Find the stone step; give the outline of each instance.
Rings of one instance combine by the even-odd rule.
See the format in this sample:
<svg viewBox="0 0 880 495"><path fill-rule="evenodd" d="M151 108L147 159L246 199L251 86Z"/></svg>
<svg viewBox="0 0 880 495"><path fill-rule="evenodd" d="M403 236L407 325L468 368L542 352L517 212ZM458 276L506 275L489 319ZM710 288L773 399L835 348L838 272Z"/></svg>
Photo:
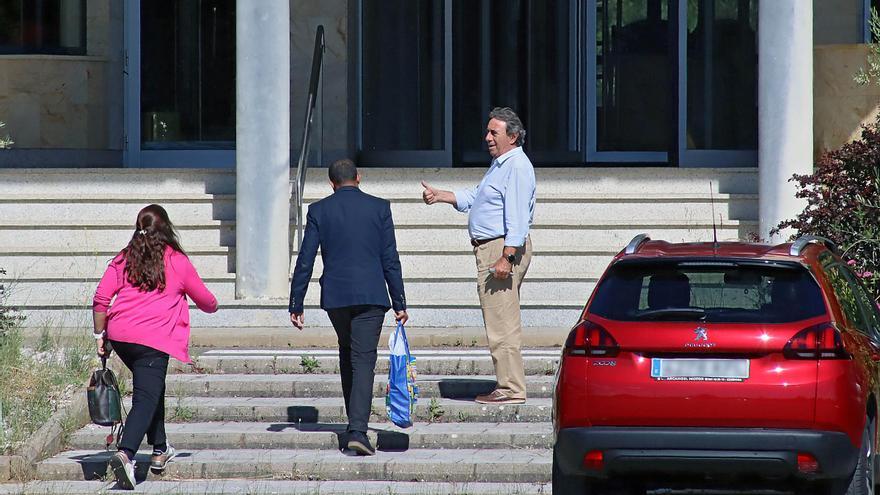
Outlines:
<svg viewBox="0 0 880 495"><path fill-rule="evenodd" d="M280 328L257 327L253 328L238 328L192 327L191 332L191 351L196 358L201 354L216 356L247 356L262 357L325 354L335 355L338 347L337 335L332 327L307 327L301 331L294 330L289 323L286 327ZM477 351L485 353L487 344L484 327L423 327L407 324L408 340L413 351L423 356L429 351L437 355L444 353L451 357L468 356L461 351ZM558 356L560 347L565 340L574 322L564 327L533 327L523 332L524 354L543 353L549 356ZM66 327L54 326L50 328L24 328L24 336L27 344L33 346L42 336L44 329L49 336L59 339L79 338L93 331L91 327ZM379 348L380 352L386 350L389 337L395 327L388 325L382 328Z"/></svg>
<svg viewBox="0 0 880 495"><path fill-rule="evenodd" d="M544 449L552 447L552 423L415 423L412 427L403 429L387 424L374 424L368 433L371 443L381 451L416 449L488 449L535 448ZM208 422L204 423L170 423L165 427L168 437L177 450L224 449L336 449L343 447L346 424L333 424ZM109 428L89 425L73 433L69 439L69 448L77 450L98 450L104 448Z"/></svg>
<svg viewBox="0 0 880 495"><path fill-rule="evenodd" d="M2 169L0 173L0 181L7 190L22 195L52 194L57 195L87 194L104 195L111 191L113 195L128 195L145 198L171 194L231 194L235 192L235 171L215 169L163 169L161 175L146 169ZM589 167L567 168L539 168L535 169L538 191L543 194L634 194L666 194L672 191L709 193L710 187L714 193L755 194L758 190L758 168ZM365 192L384 197L406 194L421 194L420 180L424 180L436 187L451 190L476 186L485 173L486 167L451 167L447 168L361 168L362 188ZM326 168L309 168L306 178L306 197L329 193Z"/></svg>
<svg viewBox="0 0 880 495"><path fill-rule="evenodd" d="M192 327L235 328L285 328L294 331L289 320L287 300L254 300L240 301L220 300L220 311L213 314L205 314L194 309L190 310ZM467 300L465 295L461 301L434 301L408 305L411 327L475 327L483 325L482 311L478 305ZM91 304L53 303L49 304L18 306L27 319L22 323L28 327L86 327L91 324L92 316ZM523 302L521 309L523 327L570 327L579 320L585 301L575 302L556 302L549 304ZM325 312L314 306L305 306L305 320L308 325L316 327L331 327L330 322ZM388 312L384 325L393 326L393 316ZM242 345L247 345L247 334L241 334Z"/></svg>
<svg viewBox="0 0 880 495"><path fill-rule="evenodd" d="M264 450L239 449L235 450L195 450L183 452L167 466L165 476L172 479L269 478L339 480L423 481L464 483L469 482L537 483L550 481L552 451L545 449L414 449L392 452L382 452L374 456L349 456L334 450ZM76 450L63 452L38 464L36 476L44 480L86 480L105 479L108 473L107 466L110 452L97 453L93 450ZM138 478L145 479L149 464L149 453L136 456Z"/></svg>
<svg viewBox="0 0 880 495"><path fill-rule="evenodd" d="M117 249L99 250L68 249L56 246L9 248L0 246L0 266L6 270L7 274L4 278L10 280L33 278L57 278L97 280L103 273L109 261L113 259L124 245L119 245ZM186 249L186 253L202 277L226 276L235 272L235 254L233 248L218 246L204 246Z"/></svg>
<svg viewBox="0 0 880 495"><path fill-rule="evenodd" d="M711 197L707 194L699 194L670 192L666 194L638 196L622 194L602 195L590 194L579 196L538 195L534 219L536 223L553 223L565 219L576 221L587 218L627 219L637 216L644 219L684 218L689 219L705 218L740 219L757 219L757 196L721 194ZM133 222L139 210L149 202L157 202L163 205L173 222L189 224L217 220L235 220L235 197L231 195L175 195L168 197L154 197L149 201L139 198L110 198L99 196L84 196L68 198L46 196L38 197L4 197L0 202L0 218L21 219L36 225L46 222L53 222L60 218L102 218L119 222ZM393 221L403 223L466 225L467 217L448 206L429 207L422 202L421 189L410 191L408 196L391 198ZM304 210L321 197L312 197L304 206ZM295 218L295 203L291 209L291 218Z"/></svg>
<svg viewBox="0 0 880 495"><path fill-rule="evenodd" d="M306 349L278 350L209 350L195 357L193 366L175 362L172 369L178 373L219 374L253 374L257 375L296 374L311 370L313 374L338 374L338 351L333 349L311 350ZM453 350L421 349L411 346L411 355L416 357L416 367L420 375L462 376L467 375L495 375L494 367L488 349L459 349ZM525 375L551 376L555 373L561 353L561 349L535 349L525 348L522 352ZM375 372L378 377L388 373L388 351L384 344L387 340L382 339L380 345ZM303 357L313 358L316 366L304 367ZM560 347L564 342L565 336L559 342Z"/></svg>
<svg viewBox="0 0 880 495"><path fill-rule="evenodd" d="M82 279L68 278L25 278L6 283L8 289L7 304L20 307L60 303L69 304L91 305L98 282L97 278ZM521 289L521 303L528 305L548 305L583 306L591 294L596 282L594 277L585 276L579 280L556 278L549 274L545 276L528 276ZM438 304L449 302L474 306L479 305L475 276L467 278L404 279L407 301L408 305ZM201 276L209 290L221 301L233 300L235 296L235 280L232 274L219 277ZM320 302L321 288L318 281L310 282L304 303L308 306L317 307ZM545 259L536 268L554 266Z"/></svg>
<svg viewBox="0 0 880 495"><path fill-rule="evenodd" d="M635 235L647 232L652 238L676 242L696 242L712 240L712 218L703 218L691 220L673 219L641 220L636 212L631 220L605 220L601 218L588 218L533 225L531 231L534 249L540 250L553 248L576 251L582 246L624 247ZM34 225L10 222L0 219L0 244L12 249L40 245L74 249L117 250L125 246L133 233L131 224L74 224L66 223ZM398 245L401 250L425 249L446 250L468 248L469 241L465 222L456 225L410 224L397 222L395 232ZM235 221L213 221L197 224L176 224L184 250L189 246L235 246ZM758 222L750 220L731 220L717 224L718 240L722 241L746 239L758 229Z"/></svg>
<svg viewBox="0 0 880 495"><path fill-rule="evenodd" d="M168 495L232 495L251 494L320 495L487 495L548 495L551 489L549 483L507 483L396 481L300 481L224 479L163 481L151 475L149 483L139 485L133 493L144 493ZM18 483L0 484L0 494L19 495L47 495L51 494L86 495L117 493L114 481L35 481L24 484Z"/></svg>
<svg viewBox="0 0 880 495"><path fill-rule="evenodd" d="M343 401L339 398L261 398L197 397L193 398L169 397L166 401L166 422L242 421L307 423L348 423ZM546 422L550 420L551 399L529 399L525 405L488 405L478 404L470 400L440 399L420 399L413 410L413 421L450 422L458 423L473 422ZM384 398L374 398L372 406L371 422L379 423L387 422Z"/></svg>
<svg viewBox="0 0 880 495"><path fill-rule="evenodd" d="M323 398L342 397L340 377L334 374L280 374L276 375L254 374L170 374L166 381L166 397L270 397ZM450 376L446 375L419 374L417 380L421 399L439 398L469 399L493 391L497 383L494 375ZM529 375L526 382L527 393L530 398L550 398L553 391L555 377L548 375ZM387 374L378 374L375 378L373 392L374 397L385 397L387 388ZM306 373L309 368L300 365L301 373Z"/></svg>
<svg viewBox="0 0 880 495"><path fill-rule="evenodd" d="M96 282L103 274L109 261L116 255L117 251L97 254L61 252L51 253L12 253L0 251L0 265L8 272L4 279L20 281L45 278L75 280L80 279L88 283ZM405 279L417 282L421 280L433 281L457 279L473 282L476 276L475 259L471 250L452 252L423 249L418 251L404 251L399 254ZM555 251L538 251L533 253L533 259L527 276L528 280L546 278L569 280L580 280L584 278L598 278L619 249L600 252ZM235 262L235 249L220 247L211 250L186 251L201 277L234 280ZM313 276L315 283L324 269L320 253L315 260ZM297 260L295 252L291 261Z"/></svg>

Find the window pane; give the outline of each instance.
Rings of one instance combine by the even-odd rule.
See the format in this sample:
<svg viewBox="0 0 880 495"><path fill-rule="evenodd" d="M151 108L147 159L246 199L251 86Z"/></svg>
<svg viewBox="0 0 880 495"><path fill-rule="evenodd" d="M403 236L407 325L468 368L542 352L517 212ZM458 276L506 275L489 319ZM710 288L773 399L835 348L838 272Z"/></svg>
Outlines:
<svg viewBox="0 0 880 495"><path fill-rule="evenodd" d="M0 0L0 53L10 54L25 53L85 55L86 51L85 21L86 9L85 0Z"/></svg>
<svg viewBox="0 0 880 495"><path fill-rule="evenodd" d="M148 149L167 148L232 147L235 137L235 0L152 0L141 2L142 71L141 92L142 136L143 147Z"/></svg>
<svg viewBox="0 0 880 495"><path fill-rule="evenodd" d="M673 49L668 12L668 0L608 0L597 3L597 44L596 48L597 86L597 147L599 151L666 151L670 141L672 94L670 49Z"/></svg>
<svg viewBox="0 0 880 495"><path fill-rule="evenodd" d="M784 267L750 264L722 267L708 263L704 267L698 262L689 262L686 267L674 262L622 262L613 267L598 287L589 311L605 318L626 321L660 320L679 321L781 323L803 320L824 314L826 310L820 289L807 270L796 264Z"/></svg>
<svg viewBox="0 0 880 495"><path fill-rule="evenodd" d="M503 4L486 0L456 0L453 4L453 15L454 147L465 152L485 152L484 136L488 112L495 106L507 106L513 108L521 118L527 131L526 149L530 152L555 152L578 151L579 141L574 124L578 114L578 101L571 101L572 77L577 72L577 64L570 61L571 10L576 0L561 0L550 2L506 0Z"/></svg>
<svg viewBox="0 0 880 495"><path fill-rule="evenodd" d="M757 148L757 0L688 0L687 67L688 100L687 131L687 145L689 149L739 150L752 150Z"/></svg>
<svg viewBox="0 0 880 495"><path fill-rule="evenodd" d="M861 311L859 305L856 292L848 280L843 267L839 265L833 265L827 271L828 277L840 306L850 325L863 332L870 335L868 328Z"/></svg>
<svg viewBox="0 0 880 495"><path fill-rule="evenodd" d="M444 41L443 0L363 0L363 60L362 64L363 118L362 124L363 146L364 150L440 150L444 148Z"/></svg>

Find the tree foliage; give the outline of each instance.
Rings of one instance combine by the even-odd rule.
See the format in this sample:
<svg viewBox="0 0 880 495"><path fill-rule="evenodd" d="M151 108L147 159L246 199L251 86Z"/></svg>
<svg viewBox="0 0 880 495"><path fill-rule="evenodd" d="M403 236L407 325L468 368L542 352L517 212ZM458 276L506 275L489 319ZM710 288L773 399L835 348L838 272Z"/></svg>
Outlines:
<svg viewBox="0 0 880 495"><path fill-rule="evenodd" d="M840 149L824 153L817 162L812 175L794 175L791 180L797 183L799 189L796 196L807 200L807 206L796 218L783 221L777 226L777 231L786 228L796 228L798 236L809 234L826 237L838 244L849 265L870 291L876 300L880 300L880 119L878 122L864 127L860 139L843 145Z"/></svg>

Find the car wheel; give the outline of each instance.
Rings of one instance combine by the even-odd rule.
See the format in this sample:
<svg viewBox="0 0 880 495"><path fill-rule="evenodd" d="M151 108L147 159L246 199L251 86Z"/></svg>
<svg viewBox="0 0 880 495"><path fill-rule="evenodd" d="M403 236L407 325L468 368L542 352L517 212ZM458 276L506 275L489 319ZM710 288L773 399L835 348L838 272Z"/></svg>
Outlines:
<svg viewBox="0 0 880 495"><path fill-rule="evenodd" d="M591 495L593 492L593 484L589 478L585 476L563 474L558 465L556 454L554 449L552 472L552 495Z"/></svg>
<svg viewBox="0 0 880 495"><path fill-rule="evenodd" d="M874 434L874 426L872 418L867 418L865 427L862 437L862 443L859 454L857 465L852 475L847 479L836 482L832 482L829 486L828 495L875 495L875 465L874 460L875 454L873 442Z"/></svg>
<svg viewBox="0 0 880 495"><path fill-rule="evenodd" d="M875 454L873 442L874 436L873 432L874 428L872 418L867 418L865 429L862 436L862 445L860 450L858 462L846 492L847 495L874 495L875 491L875 469L874 456Z"/></svg>

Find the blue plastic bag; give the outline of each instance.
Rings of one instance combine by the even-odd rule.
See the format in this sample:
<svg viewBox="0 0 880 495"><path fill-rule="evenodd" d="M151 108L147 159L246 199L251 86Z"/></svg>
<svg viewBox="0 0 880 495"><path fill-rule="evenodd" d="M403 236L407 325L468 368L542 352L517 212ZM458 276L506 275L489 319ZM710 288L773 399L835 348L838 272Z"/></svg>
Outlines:
<svg viewBox="0 0 880 495"><path fill-rule="evenodd" d="M412 414L419 395L418 387L415 383L416 377L415 357L411 357L404 327L399 321L397 327L389 339L389 375L386 393L386 408L387 416L397 427L406 428L412 426Z"/></svg>

